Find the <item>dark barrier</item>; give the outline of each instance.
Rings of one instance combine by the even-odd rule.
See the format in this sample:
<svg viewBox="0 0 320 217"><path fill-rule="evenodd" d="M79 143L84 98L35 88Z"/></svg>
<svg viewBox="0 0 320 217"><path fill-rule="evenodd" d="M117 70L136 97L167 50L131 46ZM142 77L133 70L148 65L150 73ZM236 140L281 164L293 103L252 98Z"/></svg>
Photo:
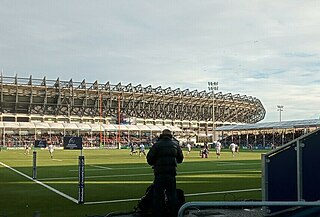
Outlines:
<svg viewBox="0 0 320 217"><path fill-rule="evenodd" d="M78 170L79 174L78 179L79 177L79 181L78 196L78 203L80 204L84 203L84 176L85 178L84 171L84 156L79 156L79 165L78 163L79 168Z"/></svg>
<svg viewBox="0 0 320 217"><path fill-rule="evenodd" d="M296 167L295 166L297 161L296 158L296 150L292 146L285 149L274 155L269 156L266 162L266 166L269 173L267 175L268 189L269 189L267 197L267 201L297 201L297 183L296 179L297 175ZM277 212L284 209L286 209L289 207L269 207L268 212Z"/></svg>
<svg viewBox="0 0 320 217"><path fill-rule="evenodd" d="M307 201L315 201L320 199L320 175L319 171L320 165L320 133L314 134L302 140L302 142L304 145L302 155L302 191L303 199Z"/></svg>
<svg viewBox="0 0 320 217"><path fill-rule="evenodd" d="M83 145L82 142L82 137L69 136L65 136L63 139L63 145L65 150L81 150L81 155L79 156L78 163L78 204L83 204L85 199L84 198L84 183L85 179L84 168L85 164L84 161L84 157L82 154Z"/></svg>
<svg viewBox="0 0 320 217"><path fill-rule="evenodd" d="M35 179L37 178L37 164L36 166L37 158L37 152L35 151L33 151L33 167L32 174L32 178Z"/></svg>
<svg viewBox="0 0 320 217"><path fill-rule="evenodd" d="M300 137L283 146L264 155L263 154L262 194L264 201L316 201L320 200L320 173L318 172L320 168L320 155L319 157L320 149L320 129L308 134ZM288 206L282 207L281 206L273 207L266 207L266 215L274 215L288 210Z"/></svg>
<svg viewBox="0 0 320 217"><path fill-rule="evenodd" d="M75 150L82 150L82 137L66 136L63 139L63 143L64 149Z"/></svg>
<svg viewBox="0 0 320 217"><path fill-rule="evenodd" d="M47 144L47 141L45 140L35 140L35 147L40 148L46 148Z"/></svg>

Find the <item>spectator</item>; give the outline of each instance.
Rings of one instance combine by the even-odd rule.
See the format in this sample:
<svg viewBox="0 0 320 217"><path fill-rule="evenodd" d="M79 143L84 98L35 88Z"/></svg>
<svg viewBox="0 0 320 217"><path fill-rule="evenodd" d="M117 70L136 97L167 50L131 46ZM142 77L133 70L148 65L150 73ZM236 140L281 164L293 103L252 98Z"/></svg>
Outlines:
<svg viewBox="0 0 320 217"><path fill-rule="evenodd" d="M181 149L179 145L173 137L170 130L165 129L160 136L158 141L154 144L150 150L147 155L147 160L148 164L152 166L154 171L154 196L152 204L153 210L154 211L153 216L158 217L169 216L163 212L168 209L171 210L170 216L176 216L177 212L176 208L178 204L177 205L176 182L176 171L177 163L182 163L184 157ZM168 207L164 208L164 204L162 202L166 197L167 201Z"/></svg>

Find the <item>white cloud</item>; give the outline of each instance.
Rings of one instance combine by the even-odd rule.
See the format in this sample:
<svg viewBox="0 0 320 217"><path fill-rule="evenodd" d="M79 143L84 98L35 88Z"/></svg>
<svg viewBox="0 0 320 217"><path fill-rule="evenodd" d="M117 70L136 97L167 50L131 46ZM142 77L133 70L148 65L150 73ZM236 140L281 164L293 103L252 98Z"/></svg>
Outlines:
<svg viewBox="0 0 320 217"><path fill-rule="evenodd" d="M207 81L219 81L219 88L223 93L243 94L260 98L267 111L266 121L278 120L277 104L284 105L283 119L319 118L320 73L320 17L318 1L206 1L194 1L188 0L151 2L146 0L94 1L46 1L1 1L0 12L5 19L0 19L0 67L4 69L6 75L11 75L15 72L24 77L32 76L40 78L44 77L80 81L84 79L91 81L98 80L102 82L109 81L114 84L121 82L125 84L129 83L186 89L207 90Z"/></svg>

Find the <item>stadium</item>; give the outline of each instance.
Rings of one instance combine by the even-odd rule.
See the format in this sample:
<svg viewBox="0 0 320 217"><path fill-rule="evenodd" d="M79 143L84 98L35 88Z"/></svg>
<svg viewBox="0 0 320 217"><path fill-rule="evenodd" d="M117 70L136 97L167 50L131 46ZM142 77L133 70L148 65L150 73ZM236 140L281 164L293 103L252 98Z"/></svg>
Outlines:
<svg viewBox="0 0 320 217"><path fill-rule="evenodd" d="M303 174L311 175L306 171L317 162L313 154L318 152L318 143L320 120L311 120L257 123L264 119L266 112L261 101L257 97L235 94L210 91L187 90L127 84L116 84L70 80L66 81L34 78L8 77L1 74L0 80L1 90L0 119L0 194L7 197L0 197L0 216L31 216L35 217L46 216L73 217L80 216L116 216L109 214L121 210L132 210L153 180L152 168L147 165L145 157L137 154L129 155L128 143L144 143L148 149L163 129L170 129L180 141L185 157L184 163L178 166L177 186L183 189L187 202L202 201L202 204L193 204L189 211L196 208L199 216L226 216L216 210L208 210L202 207L211 206L235 205L227 201L236 201L238 206L248 208L250 212L236 209L232 216L261 216L261 209L254 209L255 202L267 201L264 206L268 206L268 201L302 201L306 197L306 204L316 206L310 202L318 200L317 196L310 198L310 191L319 190L314 184L320 180L319 175L313 175L313 181L304 178ZM200 158L199 153L204 143L221 141L224 148L219 159L211 149L208 158ZM85 150L63 150L63 138L69 136L81 137ZM79 155L85 155L85 199L79 203L80 176ZM54 155L50 157L46 148L34 148L39 141L51 141L55 146ZM265 215L284 216L283 211L270 206L265 211ZM241 152L232 157L228 148L230 143L237 143L241 148ZM187 153L184 145L192 141L193 147L191 154ZM32 147L33 153L28 153L25 146ZM289 151L284 161L280 157ZM311 163L306 163L301 159L311 159ZM297 170L291 171L292 165L297 165ZM279 192L284 196L279 198L274 192ZM292 185L291 180L296 180L297 187ZM224 201L224 203L209 203L213 201ZM254 201L244 205L242 201ZM301 206L302 202L290 206ZM305 183L313 189L304 187ZM282 168L280 172L273 168ZM308 147L304 153L303 147Z"/></svg>
<svg viewBox="0 0 320 217"><path fill-rule="evenodd" d="M41 79L15 77L7 77L0 75L1 85L0 123L4 123L1 128L2 139L6 133L15 128L17 136L27 130L42 129L56 132L74 133L83 130L98 133L103 131L104 137L108 132L117 131L120 137L122 131L156 133L160 132L163 128L168 127L172 130L179 132L182 137L188 137L192 136L204 137L205 142L211 136L214 128L218 126L233 124L250 124L260 122L265 117L265 109L258 98L250 96L229 93L227 94L193 90L184 90L158 87L154 88L150 85L144 88L140 85L134 86L130 84L126 85L94 82L90 84L84 80L80 82L71 81L49 80L45 77ZM18 125L7 124L15 121ZM37 126L26 124L32 123Z"/></svg>

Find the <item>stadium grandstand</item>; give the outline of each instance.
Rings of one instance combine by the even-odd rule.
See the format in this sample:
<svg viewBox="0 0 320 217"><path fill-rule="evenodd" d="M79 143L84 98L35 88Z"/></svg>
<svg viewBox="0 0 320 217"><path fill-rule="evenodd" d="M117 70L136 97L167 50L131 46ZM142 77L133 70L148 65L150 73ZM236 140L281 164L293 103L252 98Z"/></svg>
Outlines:
<svg viewBox="0 0 320 217"><path fill-rule="evenodd" d="M274 148L285 144L303 135L320 128L320 119L311 119L309 120L296 120L292 121L270 122L265 122L252 124L232 125L218 127L215 131L219 133L219 137L223 144L227 145L233 142L238 144L243 147L268 148Z"/></svg>
<svg viewBox="0 0 320 217"><path fill-rule="evenodd" d="M31 76L27 78L17 77L19 76L7 77L1 74L0 81L1 88L0 119L1 141L4 146L10 137L14 137L15 143L20 143L24 135L32 135L30 142L44 135L51 137L54 135L79 134L83 133L89 138L97 143L103 138L102 143L113 142L117 135L122 137L151 137L165 128L169 128L183 136L202 136L207 138L212 137L215 127L233 124L254 124L264 119L266 111L258 98L244 95L218 92L217 93L185 89L185 90L158 87L154 88L150 85L143 88L141 84L135 86L131 84L124 85L120 83L113 85L108 82L102 83L95 81L91 84L85 80L78 82L72 80L62 81L58 78L54 80L50 80L45 77L41 79L36 79Z"/></svg>

